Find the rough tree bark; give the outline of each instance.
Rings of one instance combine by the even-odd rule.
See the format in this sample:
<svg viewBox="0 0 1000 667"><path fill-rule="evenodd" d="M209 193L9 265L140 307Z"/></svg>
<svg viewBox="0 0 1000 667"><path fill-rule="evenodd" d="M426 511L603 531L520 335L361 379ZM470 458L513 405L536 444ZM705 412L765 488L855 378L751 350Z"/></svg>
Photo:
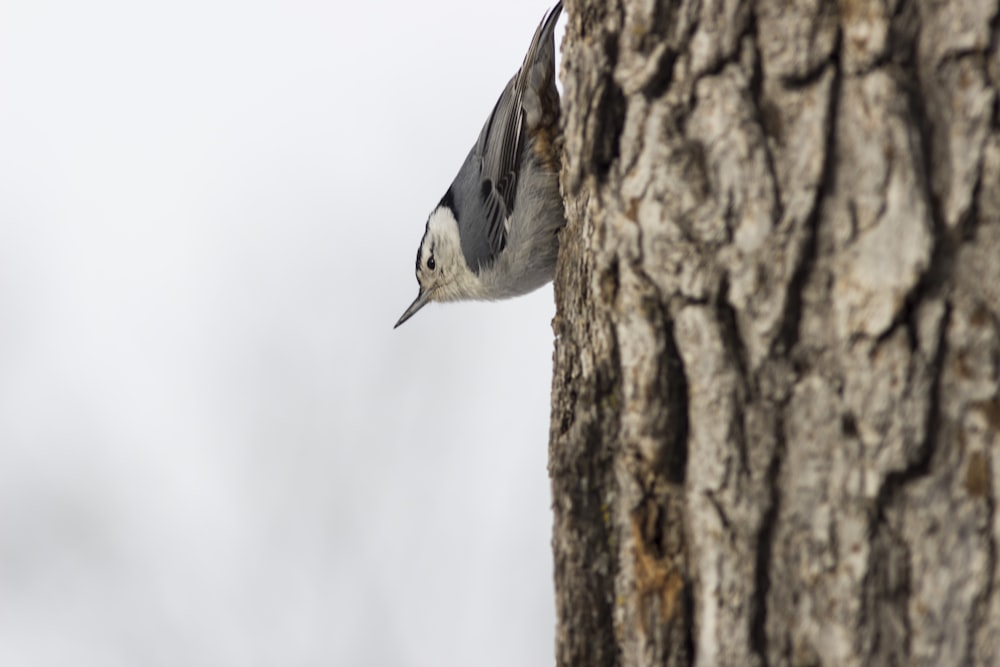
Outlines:
<svg viewBox="0 0 1000 667"><path fill-rule="evenodd" d="M556 282L557 315L551 444L558 665L1000 665L1000 582L998 578L1000 426L1000 22L997 0L757 0L565 0L569 28L563 46L565 157L562 181L568 212Z"/></svg>

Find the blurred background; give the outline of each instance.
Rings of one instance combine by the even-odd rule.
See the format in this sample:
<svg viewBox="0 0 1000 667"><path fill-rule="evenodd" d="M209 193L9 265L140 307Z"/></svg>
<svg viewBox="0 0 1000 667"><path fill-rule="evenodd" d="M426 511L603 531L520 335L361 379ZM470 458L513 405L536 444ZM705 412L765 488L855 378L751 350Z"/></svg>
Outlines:
<svg viewBox="0 0 1000 667"><path fill-rule="evenodd" d="M395 332L391 326L417 293L413 262L427 215L450 183L508 78L518 67L548 0L348 3L211 0L162 2L13 0L0 10L0 664L13 666L544 665L552 663L554 628L547 451L553 304L551 288L504 303L431 305Z"/></svg>

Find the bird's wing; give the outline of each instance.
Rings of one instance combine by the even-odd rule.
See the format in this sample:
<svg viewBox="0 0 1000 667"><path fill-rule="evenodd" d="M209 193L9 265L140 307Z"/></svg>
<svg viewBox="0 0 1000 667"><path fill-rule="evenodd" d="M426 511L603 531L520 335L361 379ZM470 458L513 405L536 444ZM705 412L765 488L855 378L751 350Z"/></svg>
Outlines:
<svg viewBox="0 0 1000 667"><path fill-rule="evenodd" d="M514 209L519 167L528 130L525 118L524 102L529 85L535 85L546 77L533 76L533 70L536 66L552 68L553 31L562 7L559 1L543 19L537 28L521 67L504 89L482 131L474 151L479 161L480 189L488 255L480 264L489 264L505 246L508 220Z"/></svg>
<svg viewBox="0 0 1000 667"><path fill-rule="evenodd" d="M482 201L486 238L492 255L498 254L506 245L506 223L513 210L517 183L519 159L525 138L524 113L521 103L521 91L517 88L518 76L510 82L494 108L481 134L476 153L480 161L480 193Z"/></svg>

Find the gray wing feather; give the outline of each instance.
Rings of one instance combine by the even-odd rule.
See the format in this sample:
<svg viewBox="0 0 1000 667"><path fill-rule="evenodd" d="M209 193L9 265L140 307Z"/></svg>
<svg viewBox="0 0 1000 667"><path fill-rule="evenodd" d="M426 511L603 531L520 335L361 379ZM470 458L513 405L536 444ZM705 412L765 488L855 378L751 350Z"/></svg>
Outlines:
<svg viewBox="0 0 1000 667"><path fill-rule="evenodd" d="M481 192L483 199L487 239L494 256L504 248L506 241L506 221L513 211L519 158L524 140L524 112L521 102L522 91L517 87L517 77L509 84L495 107L480 139L477 152L481 161Z"/></svg>
<svg viewBox="0 0 1000 667"><path fill-rule="evenodd" d="M507 223L514 208L519 166L528 130L525 118L525 96L530 85L539 78L531 75L535 65L552 68L553 31L562 7L559 1L538 26L521 67L504 89L483 129L470 157L477 171L479 176L478 193L481 198L481 219L468 220L467 225L483 225L480 230L462 229L463 252L472 269L491 263L506 245ZM542 48L546 57L539 58ZM463 185L475 187L471 182Z"/></svg>

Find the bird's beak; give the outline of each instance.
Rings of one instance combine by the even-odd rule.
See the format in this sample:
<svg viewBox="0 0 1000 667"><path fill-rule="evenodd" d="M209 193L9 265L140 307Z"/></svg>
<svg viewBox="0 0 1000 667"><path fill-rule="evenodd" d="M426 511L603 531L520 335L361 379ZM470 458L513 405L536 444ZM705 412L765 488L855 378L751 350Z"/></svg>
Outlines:
<svg viewBox="0 0 1000 667"><path fill-rule="evenodd" d="M393 328L397 328L419 311L423 307L430 302L430 291L427 291L421 288L416 298L399 319Z"/></svg>

